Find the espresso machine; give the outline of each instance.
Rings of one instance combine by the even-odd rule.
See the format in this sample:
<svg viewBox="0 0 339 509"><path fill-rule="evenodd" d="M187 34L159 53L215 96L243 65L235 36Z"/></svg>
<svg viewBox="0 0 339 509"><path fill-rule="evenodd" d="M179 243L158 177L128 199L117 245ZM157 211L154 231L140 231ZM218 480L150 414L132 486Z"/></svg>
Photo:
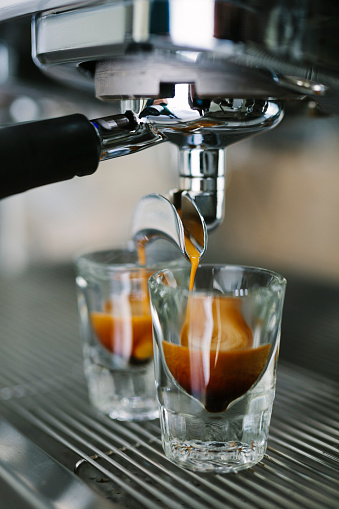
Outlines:
<svg viewBox="0 0 339 509"><path fill-rule="evenodd" d="M339 114L339 55L338 48L339 6L331 0L153 0L1 0L0 25L26 18L31 24L31 56L37 68L56 83L99 99L106 105L107 114L93 119L80 114L0 127L0 199L40 186L94 173L102 161L131 154L167 142L178 148L178 185L166 195L166 207L187 210L188 220L199 217L204 233L190 232L204 254L208 232L217 231L225 215L225 149L234 143L265 132L279 124L290 105L309 104L320 115ZM111 507L231 508L258 508L337 508L337 411L338 381L334 339L338 329L338 290L308 283L302 288L291 283L291 299L287 299L282 341L292 347L279 368L279 382L270 443L264 462L245 474L227 478L185 472L166 461L162 454L158 428L153 422L142 425L110 422L92 412L86 400L78 346L68 339L76 334L77 319L74 308L73 282L67 270L56 273L43 268L35 274L1 282L0 308L4 339L0 344L2 363L0 375L0 491L8 507L104 509ZM161 197L152 195L141 202L138 217L146 217L148 209L163 205ZM40 314L55 308L55 322L47 323ZM174 227L170 224L165 236L178 244ZM145 227L142 220L135 227L136 233ZM323 337L327 335L332 342L326 346ZM309 371L320 366L321 372Z"/></svg>
<svg viewBox="0 0 339 509"><path fill-rule="evenodd" d="M29 1L18 7L10 2L2 11L2 19L25 14L32 14L32 58L42 72L71 86L89 90L99 99L111 103L112 116L89 120L81 116L70 116L38 123L2 128L0 140L0 150L4 171L1 198L44 184L93 173L100 161L126 155L168 141L178 146L178 191L188 191L205 220L208 231L214 230L222 220L224 212L225 178L224 150L228 145L270 129L279 123L283 116L283 103L307 98L315 101L322 110L334 114L338 112L338 96L337 61L333 39L335 32L333 7L331 2L274 2L263 8L260 2L190 1L138 1L50 2L42 13L37 2ZM18 147L26 163L25 172L13 156Z"/></svg>

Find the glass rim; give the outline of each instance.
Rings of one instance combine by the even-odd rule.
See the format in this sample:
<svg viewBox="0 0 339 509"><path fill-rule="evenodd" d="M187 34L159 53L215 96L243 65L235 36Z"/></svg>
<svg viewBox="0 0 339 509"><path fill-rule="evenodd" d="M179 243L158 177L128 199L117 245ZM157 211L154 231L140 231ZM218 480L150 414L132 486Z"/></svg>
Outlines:
<svg viewBox="0 0 339 509"><path fill-rule="evenodd" d="M143 265L136 262L126 262L102 261L98 261L91 258L97 255L103 255L107 254L112 253L112 256L122 254L136 254L137 256L137 251L134 249L126 247L120 248L111 248L88 251L81 253L75 257L74 261L77 267L82 262L86 264L88 267L95 268L102 270L118 269L131 268L140 268L147 267L147 265Z"/></svg>
<svg viewBox="0 0 339 509"><path fill-rule="evenodd" d="M277 272L272 270L250 265L213 263L204 263L198 265L197 273L205 269L213 269L233 270L246 271L253 274L258 273L265 274L274 278L266 287L268 288L277 283L281 288L285 288L287 284L287 279ZM156 279L162 274L169 274L171 273L175 275L175 273L183 270L189 273L191 269L190 267L179 267L175 268L165 268L153 273L148 280L149 287L166 287L171 292L176 292L180 291L182 294L193 295L191 294L208 295L215 295L215 291L208 289L195 289L192 293L188 288L181 286L174 288L165 284L164 282L156 282Z"/></svg>
<svg viewBox="0 0 339 509"><path fill-rule="evenodd" d="M90 250L80 253L74 257L74 264L79 269L80 265L84 265L87 270L105 273L124 271L137 271L141 269L153 269L156 271L160 271L162 267L166 268L166 263L173 263L177 259L172 255L168 255L166 260L166 252L164 249L158 250L157 254L163 255L163 259L153 260L144 264L140 264L137 259L138 255L136 247L132 244L128 243L119 247L106 248L90 251ZM119 256L123 256L126 255L136 255L136 261L113 261L118 259ZM106 256L111 255L112 259L107 258L107 260L96 260L94 256ZM178 254L178 261L183 255Z"/></svg>

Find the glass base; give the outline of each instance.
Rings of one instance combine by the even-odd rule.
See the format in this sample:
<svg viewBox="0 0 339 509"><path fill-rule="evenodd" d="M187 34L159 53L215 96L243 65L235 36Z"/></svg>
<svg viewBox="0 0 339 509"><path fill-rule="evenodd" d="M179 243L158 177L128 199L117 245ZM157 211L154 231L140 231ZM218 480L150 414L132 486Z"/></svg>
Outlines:
<svg viewBox="0 0 339 509"><path fill-rule="evenodd" d="M120 370L109 369L101 365L96 364L92 362L85 362L85 371L87 382L90 402L94 408L114 419L125 421L139 421L152 420L158 418L159 414L155 391L153 363L143 368L138 369Z"/></svg>
<svg viewBox="0 0 339 509"><path fill-rule="evenodd" d="M266 449L266 443L254 443L250 444L239 442L203 442L195 441L183 442L173 441L163 443L164 451L166 455L171 461L180 466L189 470L203 472L226 473L237 472L241 470L250 468L260 461L263 457Z"/></svg>
<svg viewBox="0 0 339 509"><path fill-rule="evenodd" d="M252 388L242 397L237 400L224 412L207 412L199 400L190 396L174 385L167 387L158 386L157 391L160 407L160 418L163 446L166 455L170 460L184 468L196 471L222 473L235 472L252 467L262 459L266 450L273 402L275 391L275 380L273 370L268 369L258 384Z"/></svg>
<svg viewBox="0 0 339 509"><path fill-rule="evenodd" d="M141 408L138 405L134 406L133 404L123 405L119 400L112 405L113 409L107 414L111 419L115 419L123 421L138 421L153 420L159 417L159 413L158 409L154 405L154 400L146 401L143 400Z"/></svg>

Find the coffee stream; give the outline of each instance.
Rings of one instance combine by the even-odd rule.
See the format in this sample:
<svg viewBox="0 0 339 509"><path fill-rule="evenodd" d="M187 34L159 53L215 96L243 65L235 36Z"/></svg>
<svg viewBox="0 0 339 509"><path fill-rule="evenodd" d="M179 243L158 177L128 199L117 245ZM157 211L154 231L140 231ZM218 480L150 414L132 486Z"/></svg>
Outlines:
<svg viewBox="0 0 339 509"><path fill-rule="evenodd" d="M259 377L267 361L271 347L269 343L253 348L253 335L242 314L240 298L219 296L202 296L191 292L189 297L186 318L181 333L180 344L163 341L162 346L168 368L177 383L188 393L199 400L209 412L223 412L231 402L247 392ZM152 359L152 324L147 286L147 281L151 273L146 270L145 239L137 244L139 263L142 267L136 274L129 276L138 279L138 291L125 295L120 294L106 302L102 311L91 313L91 320L94 331L101 344L108 350L132 364L146 362ZM200 261L199 252L189 238L185 235L185 245L191 264L189 291L193 291L196 272Z"/></svg>
<svg viewBox="0 0 339 509"><path fill-rule="evenodd" d="M191 293L189 297L185 321L181 332L180 345L163 340L162 345L167 367L178 384L188 393L203 403L208 412L222 412L228 407L230 403L247 392L256 381L264 368L271 348L269 343L253 348L253 335L243 316L241 308L241 300L235 297L217 296L207 296ZM193 292L195 276L200 260L199 252L191 241L185 236L185 246L191 262L191 270L189 286L189 291Z"/></svg>
<svg viewBox="0 0 339 509"><path fill-rule="evenodd" d="M188 254L191 265L191 269L189 285L189 291L193 291L196 272L199 265L200 259L200 253L189 238L189 237L185 235L185 246L187 254Z"/></svg>

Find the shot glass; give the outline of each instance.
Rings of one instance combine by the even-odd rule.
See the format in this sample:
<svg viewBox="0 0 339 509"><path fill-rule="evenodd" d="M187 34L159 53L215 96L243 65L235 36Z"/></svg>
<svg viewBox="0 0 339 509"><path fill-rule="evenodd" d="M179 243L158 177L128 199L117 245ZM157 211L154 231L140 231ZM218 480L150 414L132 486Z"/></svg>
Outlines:
<svg viewBox="0 0 339 509"><path fill-rule="evenodd" d="M156 270L175 263L178 256L177 250L165 249L157 249L155 243L146 249L146 265L139 265L137 250L128 248L116 249L85 254L76 259L78 305L80 320L80 331L83 341L84 370L87 383L90 402L96 409L114 419L140 421L158 417L158 410L155 393L153 350L152 325L147 284L148 277Z"/></svg>
<svg viewBox="0 0 339 509"><path fill-rule="evenodd" d="M188 291L190 268L167 269L153 274L148 281L154 332L155 376L160 415L163 448L167 457L175 463L190 470L205 472L235 472L252 466L262 459L266 450L273 402L275 394L276 369L279 347L281 322L286 280L278 274L260 268L220 265L201 265L197 270L193 292Z"/></svg>

